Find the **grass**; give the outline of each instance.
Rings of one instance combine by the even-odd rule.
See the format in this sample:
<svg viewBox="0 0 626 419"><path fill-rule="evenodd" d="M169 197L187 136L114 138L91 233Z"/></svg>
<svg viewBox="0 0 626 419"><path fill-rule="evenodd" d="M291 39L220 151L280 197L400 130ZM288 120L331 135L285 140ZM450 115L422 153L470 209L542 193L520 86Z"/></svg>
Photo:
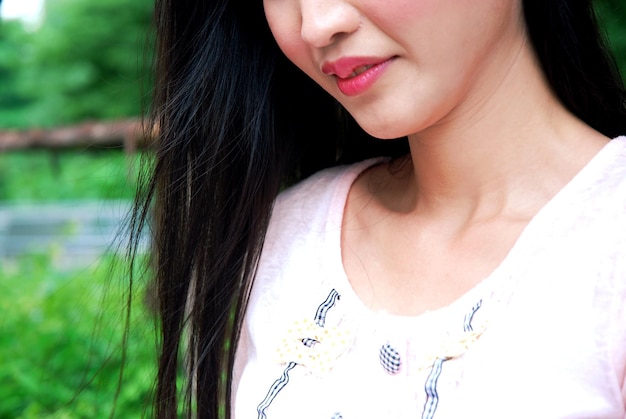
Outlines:
<svg viewBox="0 0 626 419"><path fill-rule="evenodd" d="M143 298L137 298L131 303L132 315L129 320L127 357L120 395L115 403L123 358L122 341L126 325L125 309L129 291L128 280L116 258L103 258L99 264L63 272L54 267L50 256L44 255L28 255L11 264L0 267L0 310L3 314L0 321L0 418L107 418L115 410L115 418L140 418L148 406L154 381L155 351L155 338L152 332L153 318ZM144 295L141 286L134 286L134 296Z"/></svg>

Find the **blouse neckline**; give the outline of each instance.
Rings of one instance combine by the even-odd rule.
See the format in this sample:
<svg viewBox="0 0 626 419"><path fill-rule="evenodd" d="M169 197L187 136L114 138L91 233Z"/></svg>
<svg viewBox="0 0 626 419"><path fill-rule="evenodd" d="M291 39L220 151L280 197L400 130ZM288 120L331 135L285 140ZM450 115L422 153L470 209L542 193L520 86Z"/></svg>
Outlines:
<svg viewBox="0 0 626 419"><path fill-rule="evenodd" d="M342 304L348 312L352 312L364 319L376 319L377 323L382 322L390 327L409 327L415 330L422 327L435 328L452 318L456 319L464 314L479 301L485 300L489 302L482 311L500 310L506 306L514 293L519 275L515 274L517 270L524 269L524 265L531 262L533 253L537 252L555 227L554 222L568 201L580 200L594 182L594 178L601 175L601 168L605 167L608 161L615 158L614 149L621 146L617 143L626 143L626 137L619 137L610 141L560 190L538 211L525 227L506 256L488 276L448 305L413 316L407 315L390 314L382 310L371 310L354 291L344 268L341 249L341 229L347 197L353 183L359 175L369 168L384 161L384 158L367 159L354 165L338 180L331 202L331 214L326 223L325 247L328 274L324 277L342 296Z"/></svg>

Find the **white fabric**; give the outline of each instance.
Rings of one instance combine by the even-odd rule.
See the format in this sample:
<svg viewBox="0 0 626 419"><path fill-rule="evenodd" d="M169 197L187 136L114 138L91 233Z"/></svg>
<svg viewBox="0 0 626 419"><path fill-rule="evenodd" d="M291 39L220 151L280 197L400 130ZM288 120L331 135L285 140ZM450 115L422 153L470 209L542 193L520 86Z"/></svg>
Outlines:
<svg viewBox="0 0 626 419"><path fill-rule="evenodd" d="M350 166L325 170L282 193L277 201L253 289L236 360L234 412L237 419L260 418L276 419L459 418L626 418L626 136L613 140L535 216L501 265L485 280L447 307L415 317L395 316L368 310L352 290L341 263L340 239L343 210L350 186L359 173L377 161L371 160ZM388 359L386 369L380 361L381 347L383 354L399 355L399 360ZM318 339L318 343L307 347L304 338Z"/></svg>

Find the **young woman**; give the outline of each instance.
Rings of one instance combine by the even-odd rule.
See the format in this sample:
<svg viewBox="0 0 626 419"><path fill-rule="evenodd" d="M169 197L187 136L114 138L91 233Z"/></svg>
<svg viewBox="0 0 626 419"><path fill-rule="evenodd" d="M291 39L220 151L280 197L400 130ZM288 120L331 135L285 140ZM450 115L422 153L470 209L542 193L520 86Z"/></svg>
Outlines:
<svg viewBox="0 0 626 419"><path fill-rule="evenodd" d="M154 122L160 127L155 167L138 220L156 205L155 265L162 339L156 397L156 417L171 418L183 410L187 416L209 418L519 418L624 418L626 395L626 138L626 93L598 30L590 0L389 0L342 0L186 1L157 0L158 53Z"/></svg>

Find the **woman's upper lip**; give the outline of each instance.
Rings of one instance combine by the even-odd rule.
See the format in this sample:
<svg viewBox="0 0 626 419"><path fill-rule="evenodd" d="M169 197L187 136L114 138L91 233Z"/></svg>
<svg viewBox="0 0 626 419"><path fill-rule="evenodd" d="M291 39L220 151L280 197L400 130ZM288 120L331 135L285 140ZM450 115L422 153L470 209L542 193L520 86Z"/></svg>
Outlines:
<svg viewBox="0 0 626 419"><path fill-rule="evenodd" d="M334 61L330 61L324 62L321 68L322 72L327 75L335 75L340 78L347 78L356 72L354 71L365 66L370 67L385 62L393 57L344 57Z"/></svg>

